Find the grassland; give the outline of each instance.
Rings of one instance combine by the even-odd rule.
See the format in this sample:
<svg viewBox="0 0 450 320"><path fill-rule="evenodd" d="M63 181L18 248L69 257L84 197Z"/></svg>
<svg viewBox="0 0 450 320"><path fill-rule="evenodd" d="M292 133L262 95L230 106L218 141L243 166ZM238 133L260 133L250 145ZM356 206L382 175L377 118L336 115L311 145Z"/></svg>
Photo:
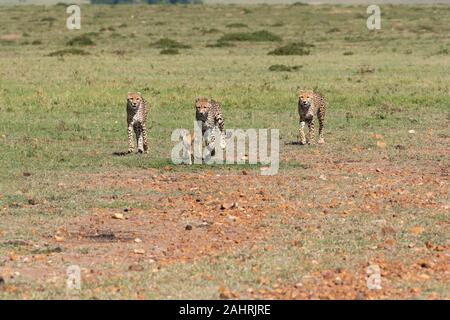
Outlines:
<svg viewBox="0 0 450 320"><path fill-rule="evenodd" d="M364 6L195 6L82 6L82 29L76 32L65 29L65 6L34 6L0 7L0 298L366 298L449 298L449 226L450 86L450 6L382 6L382 30L368 31ZM222 102L228 128L279 128L281 137L281 166L278 176L262 177L255 166L175 166L170 162L171 132L177 128L192 128L194 98L199 95L211 96ZM296 89L317 87L329 100L324 146L303 146L294 144L297 138ZM150 155L116 156L126 150L125 93L140 90L150 102ZM82 290L74 295L65 292L66 267L75 264L82 268ZM378 264L382 271L382 290L368 290L365 283L367 265ZM275 55L267 53L294 43L305 43L303 55ZM111 218L121 213L125 219ZM160 54L166 49L175 54Z"/></svg>

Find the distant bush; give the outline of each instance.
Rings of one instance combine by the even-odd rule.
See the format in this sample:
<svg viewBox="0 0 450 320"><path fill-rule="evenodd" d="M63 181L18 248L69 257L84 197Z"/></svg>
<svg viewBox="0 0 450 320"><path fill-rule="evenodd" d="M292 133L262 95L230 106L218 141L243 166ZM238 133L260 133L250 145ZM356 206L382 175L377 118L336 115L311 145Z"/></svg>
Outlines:
<svg viewBox="0 0 450 320"><path fill-rule="evenodd" d="M199 30L203 33L201 34L207 34L218 33L221 31L215 28L210 28L208 29L204 28Z"/></svg>
<svg viewBox="0 0 450 320"><path fill-rule="evenodd" d="M450 52L448 48L443 48L441 49L435 54L440 55L449 55Z"/></svg>
<svg viewBox="0 0 450 320"><path fill-rule="evenodd" d="M278 42L282 40L282 38L270 32L265 30L260 30L262 31L251 32L231 33L223 35L218 41L222 42L237 41L260 42L266 42L264 41L273 42Z"/></svg>
<svg viewBox="0 0 450 320"><path fill-rule="evenodd" d="M336 27L334 27L330 29L325 32L330 33L340 32L340 29Z"/></svg>
<svg viewBox="0 0 450 320"><path fill-rule="evenodd" d="M73 48L70 49L66 49L52 52L47 55L47 56L51 57L56 56L74 55L78 55L85 56L91 54L81 49Z"/></svg>
<svg viewBox="0 0 450 320"><path fill-rule="evenodd" d="M30 43L33 45L41 45L42 43L42 41L40 40L35 40Z"/></svg>
<svg viewBox="0 0 450 320"><path fill-rule="evenodd" d="M345 56L349 56L355 54L351 51L347 51L342 54Z"/></svg>
<svg viewBox="0 0 450 320"><path fill-rule="evenodd" d="M67 42L66 44L70 46L88 46L96 44L94 42L88 35L84 34L85 35L82 35L75 37Z"/></svg>
<svg viewBox="0 0 450 320"><path fill-rule="evenodd" d="M296 2L291 5L293 6L306 6L309 4L301 2L300 2Z"/></svg>
<svg viewBox="0 0 450 320"><path fill-rule="evenodd" d="M269 67L269 71L286 72L296 71L298 70L303 67L300 65L292 66L288 66L281 64L276 64Z"/></svg>
<svg viewBox="0 0 450 320"><path fill-rule="evenodd" d="M175 40L174 40L167 38L162 38L157 41L149 45L152 47L160 48L165 49L170 49L168 48L177 49L191 48L191 46L187 45L185 45Z"/></svg>
<svg viewBox="0 0 450 320"><path fill-rule="evenodd" d="M40 20L43 22L47 22L52 23L57 20L56 19L56 18L49 16L50 17L45 17Z"/></svg>
<svg viewBox="0 0 450 320"><path fill-rule="evenodd" d="M233 44L228 42L222 41L217 41L217 42L213 44L209 44L205 46L207 47L216 48L233 47L236 46Z"/></svg>
<svg viewBox="0 0 450 320"><path fill-rule="evenodd" d="M315 46L313 44L309 44L302 41L303 42L290 43L286 45L279 47L268 53L270 55L309 55L310 53L309 47L310 48Z"/></svg>
<svg viewBox="0 0 450 320"><path fill-rule="evenodd" d="M227 24L226 27L231 28L246 28L249 26L243 23L229 23L231 24Z"/></svg>
<svg viewBox="0 0 450 320"><path fill-rule="evenodd" d="M174 55L179 54L179 53L178 49L174 48L166 48L168 49L164 49L160 51L160 54L165 55Z"/></svg>

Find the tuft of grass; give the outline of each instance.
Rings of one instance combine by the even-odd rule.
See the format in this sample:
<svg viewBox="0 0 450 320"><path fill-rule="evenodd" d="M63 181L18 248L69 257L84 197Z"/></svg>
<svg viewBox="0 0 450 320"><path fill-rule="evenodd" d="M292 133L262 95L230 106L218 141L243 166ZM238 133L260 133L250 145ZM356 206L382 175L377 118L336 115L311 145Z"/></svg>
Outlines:
<svg viewBox="0 0 450 320"><path fill-rule="evenodd" d="M207 46L205 47L215 48L219 48L234 47L235 45L231 43L224 41L217 41L216 43L212 44L205 45Z"/></svg>
<svg viewBox="0 0 450 320"><path fill-rule="evenodd" d="M288 44L280 47L273 50L268 53L270 55L277 55L281 56L290 55L309 55L310 53L310 49L308 49L315 46L313 44L309 44L302 41L301 42L291 43Z"/></svg>
<svg viewBox="0 0 450 320"><path fill-rule="evenodd" d="M229 28L248 28L248 25L243 23L229 23L231 24L227 24L226 27Z"/></svg>
<svg viewBox="0 0 450 320"><path fill-rule="evenodd" d="M40 40L34 40L30 43L33 45L41 45L42 43L42 41Z"/></svg>
<svg viewBox="0 0 450 320"><path fill-rule="evenodd" d="M336 27L335 27L332 28L326 31L326 33L334 33L342 31L338 28Z"/></svg>
<svg viewBox="0 0 450 320"><path fill-rule="evenodd" d="M165 49L180 49L191 48L191 46L183 44L175 40L168 38L162 38L157 41L149 45L152 47L160 48Z"/></svg>
<svg viewBox="0 0 450 320"><path fill-rule="evenodd" d="M441 49L435 54L440 55L449 55L450 52L448 48L443 48Z"/></svg>
<svg viewBox="0 0 450 320"><path fill-rule="evenodd" d="M51 57L56 56L60 56L73 55L86 56L91 54L81 49L73 48L70 49L67 49L55 51L48 54L47 56Z"/></svg>
<svg viewBox="0 0 450 320"><path fill-rule="evenodd" d="M179 50L175 48L167 48L162 50L161 49L160 54L165 55L174 55L179 54Z"/></svg>
<svg viewBox="0 0 450 320"><path fill-rule="evenodd" d="M227 42L234 41L257 42L277 42L282 41L281 37L266 30L262 30L254 32L247 32L231 33L223 35L218 41Z"/></svg>
<svg viewBox="0 0 450 320"><path fill-rule="evenodd" d="M209 34L218 33L221 31L215 28L203 28L199 30L203 33L201 34Z"/></svg>
<svg viewBox="0 0 450 320"><path fill-rule="evenodd" d="M296 2L291 5L292 6L308 6L308 3L300 2Z"/></svg>
<svg viewBox="0 0 450 320"><path fill-rule="evenodd" d="M95 45L94 41L87 35L85 34L83 35L77 36L66 42L68 43L65 43L69 46L88 46Z"/></svg>
<svg viewBox="0 0 450 320"><path fill-rule="evenodd" d="M268 69L269 71L280 72L290 72L299 70L299 69L303 67L300 65L291 66L287 66L282 64L274 64L276 65L271 65Z"/></svg>

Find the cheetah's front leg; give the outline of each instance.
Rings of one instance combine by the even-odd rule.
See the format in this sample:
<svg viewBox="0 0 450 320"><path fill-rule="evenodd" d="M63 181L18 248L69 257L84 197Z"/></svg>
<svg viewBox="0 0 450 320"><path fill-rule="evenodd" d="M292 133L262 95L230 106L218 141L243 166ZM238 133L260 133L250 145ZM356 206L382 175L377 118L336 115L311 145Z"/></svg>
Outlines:
<svg viewBox="0 0 450 320"><path fill-rule="evenodd" d="M134 149L133 138L133 129L132 125L128 125L128 153L132 153Z"/></svg>
<svg viewBox="0 0 450 320"><path fill-rule="evenodd" d="M298 137L299 143L303 145L306 144L306 140L304 130L305 125L305 121L300 120L302 121L300 121L299 133Z"/></svg>
<svg viewBox="0 0 450 320"><path fill-rule="evenodd" d="M143 131L141 127L139 126L138 125L135 129L136 137L137 141L137 145L138 153L143 153L144 149L143 148Z"/></svg>
<svg viewBox="0 0 450 320"><path fill-rule="evenodd" d="M324 111L319 110L319 118L318 116L319 124L319 138L318 142L319 144L323 144L324 142L323 132L324 124L324 119L325 115Z"/></svg>
<svg viewBox="0 0 450 320"><path fill-rule="evenodd" d="M144 153L148 153L148 147L147 130L146 125L143 125L142 131L143 141L143 147Z"/></svg>
<svg viewBox="0 0 450 320"><path fill-rule="evenodd" d="M308 133L306 139L306 143L309 144L314 144L315 130L314 124L314 120L312 119L310 120L308 120Z"/></svg>

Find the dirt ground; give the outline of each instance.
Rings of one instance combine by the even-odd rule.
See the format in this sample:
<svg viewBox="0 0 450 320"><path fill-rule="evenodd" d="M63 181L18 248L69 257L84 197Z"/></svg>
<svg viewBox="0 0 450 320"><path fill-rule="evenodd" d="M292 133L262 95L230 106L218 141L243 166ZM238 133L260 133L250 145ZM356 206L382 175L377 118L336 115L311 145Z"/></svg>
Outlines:
<svg viewBox="0 0 450 320"><path fill-rule="evenodd" d="M427 288L429 282L449 284L449 248L447 243L433 243L433 236L426 233L442 234L449 230L445 215L448 211L448 165L439 161L414 161L411 155L403 161L392 162L382 151L374 150L364 154L331 154L332 149L325 147L309 147L311 152L302 154L302 168L288 169L275 176L261 176L257 170L214 170L203 167L197 172L182 172L173 167L84 175L76 188L89 192L98 189L127 191L119 195L113 191L102 200L112 204L121 201L134 204L126 207L91 207L90 214L74 217L58 226L54 234L41 234L36 242L15 243L21 250L11 250L9 257L3 260L0 272L5 279L13 279L19 271L21 279L58 283L64 276L64 268L68 263L81 266L85 282L99 283L122 272L154 272L174 264L193 264L202 259L214 259L247 249L256 255L289 247L292 252L298 252L298 264L307 250L318 251L309 257L311 268L299 279L265 276L257 277L257 288L230 288L219 285L218 298L320 299L425 298L448 298L448 290L435 292ZM368 290L366 268L373 263L381 268L382 290ZM448 150L424 148L412 151L419 157L425 154L438 160L448 156ZM299 146L287 146L285 157L295 157ZM341 267L327 268L326 259L344 261ZM359 258L352 259L353 239L360 248ZM12 282L3 286L5 291L20 289ZM320 251L328 247L333 248L331 254ZM259 273L257 264L252 266L254 273ZM338 243L343 235L348 239Z"/></svg>

